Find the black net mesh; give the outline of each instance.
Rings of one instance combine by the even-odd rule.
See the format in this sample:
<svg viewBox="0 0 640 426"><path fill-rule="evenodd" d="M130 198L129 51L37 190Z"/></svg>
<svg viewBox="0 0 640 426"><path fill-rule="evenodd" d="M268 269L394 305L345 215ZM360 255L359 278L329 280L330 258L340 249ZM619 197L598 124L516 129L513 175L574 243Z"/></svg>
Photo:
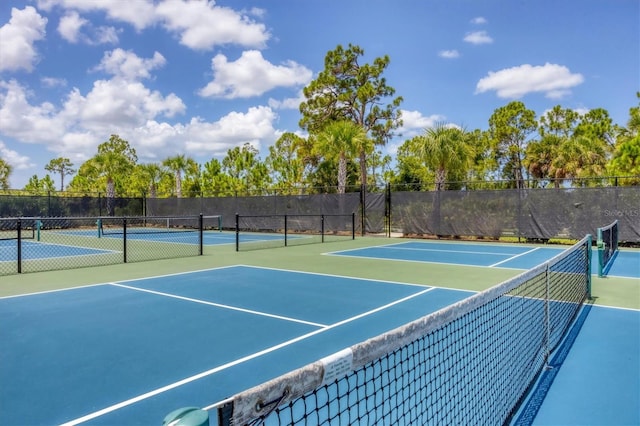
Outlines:
<svg viewBox="0 0 640 426"><path fill-rule="evenodd" d="M219 424L243 425L259 423L272 424L310 424L319 425L342 424L502 424L512 417L547 361L550 353L559 344L589 293L591 239L587 237L557 257L508 281L402 327L354 346L342 352L237 395L219 409ZM338 377L326 380L325 373L337 358L351 367Z"/></svg>

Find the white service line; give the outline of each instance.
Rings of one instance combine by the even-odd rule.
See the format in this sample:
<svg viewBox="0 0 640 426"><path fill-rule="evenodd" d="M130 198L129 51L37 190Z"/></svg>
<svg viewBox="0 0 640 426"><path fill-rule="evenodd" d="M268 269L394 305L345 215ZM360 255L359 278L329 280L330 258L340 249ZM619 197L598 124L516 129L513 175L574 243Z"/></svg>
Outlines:
<svg viewBox="0 0 640 426"><path fill-rule="evenodd" d="M328 326L325 324L321 324L289 317L282 316L258 311L221 304L172 294L142 288L116 283L110 283L110 285L138 291L187 301L236 311L283 320L293 322L309 325L322 328Z"/></svg>
<svg viewBox="0 0 640 426"><path fill-rule="evenodd" d="M326 331L370 315L411 299L436 289L437 288L431 287L372 310L363 313L295 338L289 340L236 360L211 369L151 391L100 410L62 424L61 426L74 426L101 416L146 399L221 371L259 357ZM214 407L217 403L210 406Z"/></svg>
<svg viewBox="0 0 640 426"><path fill-rule="evenodd" d="M522 256L529 254L535 251L540 249L540 247L537 247L533 249L523 253L510 257L504 260L493 264L488 266L489 267L494 267L519 257Z"/></svg>

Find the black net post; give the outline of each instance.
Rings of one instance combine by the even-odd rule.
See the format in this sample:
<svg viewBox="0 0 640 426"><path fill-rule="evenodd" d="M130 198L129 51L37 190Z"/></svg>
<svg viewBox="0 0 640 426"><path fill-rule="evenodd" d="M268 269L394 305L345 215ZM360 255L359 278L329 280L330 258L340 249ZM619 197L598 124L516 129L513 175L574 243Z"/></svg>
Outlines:
<svg viewBox="0 0 640 426"><path fill-rule="evenodd" d="M236 248L236 252L239 251L239 215L237 212L235 215L235 236Z"/></svg>
<svg viewBox="0 0 640 426"><path fill-rule="evenodd" d="M200 213L199 218L199 255L202 256L203 254L203 244L204 226L204 222L203 215L204 214Z"/></svg>
<svg viewBox="0 0 640 426"><path fill-rule="evenodd" d="M21 231L21 226L22 226L20 217L17 220L17 227L16 225L17 231L17 267L18 273L22 273L22 252Z"/></svg>
<svg viewBox="0 0 640 426"><path fill-rule="evenodd" d="M365 235L366 217L366 184L362 183L364 184L361 184L361 196L360 200L361 204L361 235L363 236Z"/></svg>
<svg viewBox="0 0 640 426"><path fill-rule="evenodd" d="M288 232L287 221L287 215L284 215L284 245L286 248L287 244L287 236Z"/></svg>
<svg viewBox="0 0 640 426"><path fill-rule="evenodd" d="M325 216L323 215L321 215L321 242L324 243L325 231Z"/></svg>
<svg viewBox="0 0 640 426"><path fill-rule="evenodd" d="M355 237L355 213L352 213L352 238L354 241Z"/></svg>
<svg viewBox="0 0 640 426"><path fill-rule="evenodd" d="M123 226L123 262L127 264L127 220L125 216L122 220Z"/></svg>
<svg viewBox="0 0 640 426"><path fill-rule="evenodd" d="M385 190L385 231L388 237L391 237L391 184L387 182Z"/></svg>

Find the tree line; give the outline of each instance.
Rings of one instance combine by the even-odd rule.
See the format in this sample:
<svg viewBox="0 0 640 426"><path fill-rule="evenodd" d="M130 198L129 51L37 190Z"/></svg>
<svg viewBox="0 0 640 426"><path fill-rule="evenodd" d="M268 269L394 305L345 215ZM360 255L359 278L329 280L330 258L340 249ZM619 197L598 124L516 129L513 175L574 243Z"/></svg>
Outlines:
<svg viewBox="0 0 640 426"><path fill-rule="evenodd" d="M442 122L403 142L397 150L394 166L391 155L383 155L381 148L391 140L402 125L401 104L403 100L386 81L383 74L390 62L389 56L378 57L371 63L360 63L365 50L350 43L347 48L340 46L326 54L324 70L303 91L305 99L300 106L300 133L285 133L274 143L264 161L250 144L230 149L222 160L214 158L202 165L184 154L169 157L160 162L140 164L133 145L115 134L98 146L96 154L77 168L65 157L53 158L44 168L59 179L60 191L89 194L103 192L109 197L142 194L149 196L229 195L277 190L284 193L295 193L303 188L331 188L339 194L361 185L405 185L424 190L459 189L468 181L505 182L511 188L561 186L567 180L585 179L607 176L625 176L621 184L640 185L640 93L636 94L639 104L629 109L629 119L625 125L614 124L605 108L597 108L583 113L557 105L539 117L521 101L513 101L495 110L488 119L488 130L470 130L458 125ZM56 191L54 179L48 173L43 179L34 174L23 189L26 193L37 194ZM0 189L7 189L12 167L0 157ZM65 187L65 176L73 177Z"/></svg>

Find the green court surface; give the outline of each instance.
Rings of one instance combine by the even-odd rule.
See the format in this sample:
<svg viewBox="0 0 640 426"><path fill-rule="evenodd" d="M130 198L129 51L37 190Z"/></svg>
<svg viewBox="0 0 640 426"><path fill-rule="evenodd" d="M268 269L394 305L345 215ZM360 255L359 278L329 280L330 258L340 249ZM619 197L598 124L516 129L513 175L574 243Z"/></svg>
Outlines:
<svg viewBox="0 0 640 426"><path fill-rule="evenodd" d="M113 265L6 276L1 278L0 297L123 280L215 267L241 264L376 279L389 280L466 290L481 291L520 273L518 269L491 268L457 265L413 262L334 256L324 255L331 252L403 242L411 240L379 237L358 237L354 240L241 252L236 252L234 245L205 246L203 256ZM640 283L638 279L613 277L600 278L593 275L592 290L595 305L640 309Z"/></svg>

